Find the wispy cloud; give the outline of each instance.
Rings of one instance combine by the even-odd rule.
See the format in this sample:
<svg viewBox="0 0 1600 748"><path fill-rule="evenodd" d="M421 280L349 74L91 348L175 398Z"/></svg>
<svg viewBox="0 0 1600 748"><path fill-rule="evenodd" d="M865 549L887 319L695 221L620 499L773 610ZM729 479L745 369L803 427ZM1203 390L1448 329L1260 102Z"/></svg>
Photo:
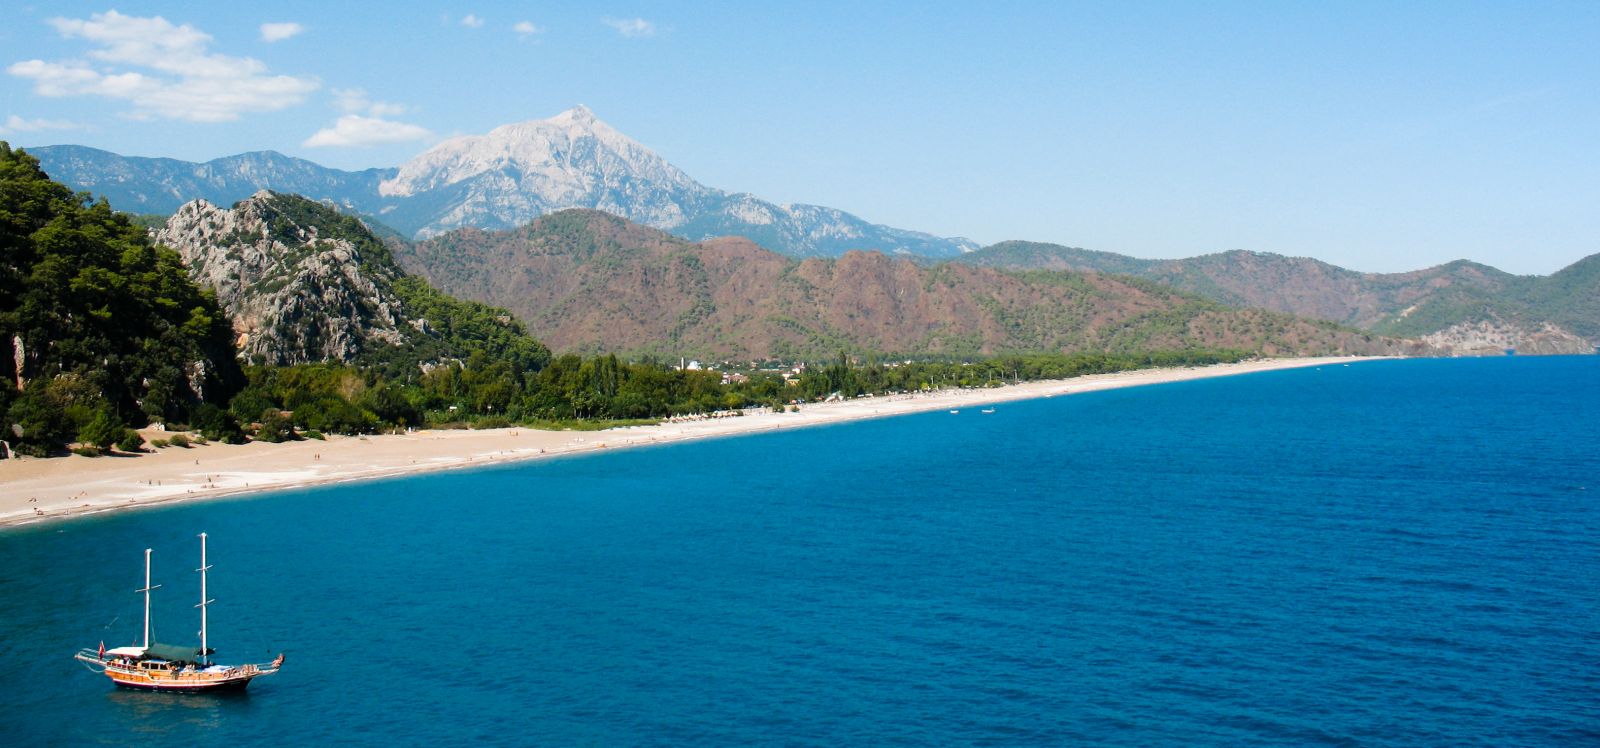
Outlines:
<svg viewBox="0 0 1600 748"><path fill-rule="evenodd" d="M388 119L406 112L403 105L372 99L365 90L357 88L331 90L334 106L345 114L339 117L333 125L317 131L302 144L308 147L360 147L380 144L424 140L432 137L432 132L422 126Z"/></svg>
<svg viewBox="0 0 1600 748"><path fill-rule="evenodd" d="M460 25L470 28L482 28L485 24L484 19L473 14L468 14L460 20Z"/></svg>
<svg viewBox="0 0 1600 748"><path fill-rule="evenodd" d="M54 130L74 130L83 129L83 125L65 120L52 120L39 118L29 119L13 114L7 117L4 123L0 125L0 134L35 132Z"/></svg>
<svg viewBox="0 0 1600 748"><path fill-rule="evenodd" d="M284 22L280 23L262 23L259 28L262 41L272 43L288 39L301 33L305 30L301 24L293 22Z"/></svg>
<svg viewBox="0 0 1600 748"><path fill-rule="evenodd" d="M402 105L371 99L364 89L334 89L330 92L334 95L336 107L347 113L363 113L375 117L382 117L399 115L406 111L406 107Z"/></svg>
<svg viewBox="0 0 1600 748"><path fill-rule="evenodd" d="M315 133L302 144L307 147L356 147L423 140L432 137L432 133L422 126L388 120L381 118L349 114L340 117L332 127L322 129Z"/></svg>
<svg viewBox="0 0 1600 748"><path fill-rule="evenodd" d="M520 38L526 38L543 33L544 29L536 25L529 21L524 20L513 25L512 30L518 34Z"/></svg>
<svg viewBox="0 0 1600 748"><path fill-rule="evenodd" d="M655 35L657 29L654 23L641 18L618 19L610 18L605 18L601 21L606 25L611 27L624 37L633 38L649 37Z"/></svg>
<svg viewBox="0 0 1600 748"><path fill-rule="evenodd" d="M50 97L98 97L127 101L132 108L123 114L136 119L166 118L202 122L232 121L247 112L272 111L297 105L321 85L315 78L271 75L259 60L209 52L212 37L189 25L175 25L160 17L136 17L110 11L83 19L52 18L48 22L64 38L85 40L96 46L87 53L89 60L71 59L61 61L25 60L6 67L9 74L34 81L35 94Z"/></svg>
<svg viewBox="0 0 1600 748"><path fill-rule="evenodd" d="M1532 102L1550 98L1560 92L1560 87L1554 84L1548 84L1543 86L1514 92L1482 101L1471 107L1471 111L1483 112L1523 105Z"/></svg>

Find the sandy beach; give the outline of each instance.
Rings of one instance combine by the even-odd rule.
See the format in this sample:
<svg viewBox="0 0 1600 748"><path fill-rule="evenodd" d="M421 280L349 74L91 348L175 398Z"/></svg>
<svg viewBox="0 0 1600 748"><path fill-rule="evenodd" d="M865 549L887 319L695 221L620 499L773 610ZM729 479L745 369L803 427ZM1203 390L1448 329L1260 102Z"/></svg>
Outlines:
<svg viewBox="0 0 1600 748"><path fill-rule="evenodd" d="M802 405L798 412L776 413L767 411L734 417L706 418L589 432L545 431L523 428L483 430L423 430L403 434L368 436L329 436L326 440L236 445L211 444L125 456L0 459L0 526L11 526L175 502L500 463L595 451L745 434L939 410L970 408L997 403L1110 389L1293 368L1345 364L1369 358L1330 357L1263 360L1201 367L1143 370L978 389L960 389Z"/></svg>

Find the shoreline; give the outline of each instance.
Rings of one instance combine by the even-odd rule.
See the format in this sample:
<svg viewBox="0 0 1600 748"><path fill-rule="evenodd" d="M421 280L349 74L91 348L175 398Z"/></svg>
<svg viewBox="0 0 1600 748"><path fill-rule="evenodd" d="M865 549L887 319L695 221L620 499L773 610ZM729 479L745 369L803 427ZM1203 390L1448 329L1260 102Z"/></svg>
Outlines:
<svg viewBox="0 0 1600 748"><path fill-rule="evenodd" d="M170 447L142 455L89 457L77 456L0 460L0 530L108 512L341 483L594 452L807 427L1120 388L1271 371L1378 360L1383 357L1322 357L1259 360L1199 367L1146 369L975 389L959 389L805 404L795 413L762 412L734 417L703 418L586 432L537 430L520 427L483 430L425 430L392 435L340 436L274 444L255 442L242 445L211 444L186 448Z"/></svg>

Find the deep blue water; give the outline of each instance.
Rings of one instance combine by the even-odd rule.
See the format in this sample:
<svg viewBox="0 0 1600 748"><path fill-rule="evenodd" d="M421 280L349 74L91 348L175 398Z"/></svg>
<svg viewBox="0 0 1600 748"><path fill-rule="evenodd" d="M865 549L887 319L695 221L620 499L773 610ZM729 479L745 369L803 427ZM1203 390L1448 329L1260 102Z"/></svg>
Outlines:
<svg viewBox="0 0 1600 748"><path fill-rule="evenodd" d="M418 744L691 745L1581 745L1600 740L1600 357L1374 362L1129 389L868 422L159 509L0 532L0 745L171 743L238 746ZM222 660L264 660L281 647L286 669L236 698L120 692L70 659L77 647L131 642L138 628L142 549L154 547L161 639L193 638L199 531L211 537L212 642Z"/></svg>

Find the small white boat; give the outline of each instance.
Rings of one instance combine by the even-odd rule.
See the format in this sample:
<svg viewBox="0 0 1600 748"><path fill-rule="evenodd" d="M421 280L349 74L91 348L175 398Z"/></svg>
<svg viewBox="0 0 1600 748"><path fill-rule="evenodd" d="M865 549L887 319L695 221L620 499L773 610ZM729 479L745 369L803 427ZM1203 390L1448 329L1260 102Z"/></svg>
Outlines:
<svg viewBox="0 0 1600 748"><path fill-rule="evenodd" d="M948 412L951 414L957 414L960 412L959 409L952 409Z"/></svg>
<svg viewBox="0 0 1600 748"><path fill-rule="evenodd" d="M980 412L986 414L990 414L994 413L996 409L992 407L986 408L981 410Z"/></svg>

